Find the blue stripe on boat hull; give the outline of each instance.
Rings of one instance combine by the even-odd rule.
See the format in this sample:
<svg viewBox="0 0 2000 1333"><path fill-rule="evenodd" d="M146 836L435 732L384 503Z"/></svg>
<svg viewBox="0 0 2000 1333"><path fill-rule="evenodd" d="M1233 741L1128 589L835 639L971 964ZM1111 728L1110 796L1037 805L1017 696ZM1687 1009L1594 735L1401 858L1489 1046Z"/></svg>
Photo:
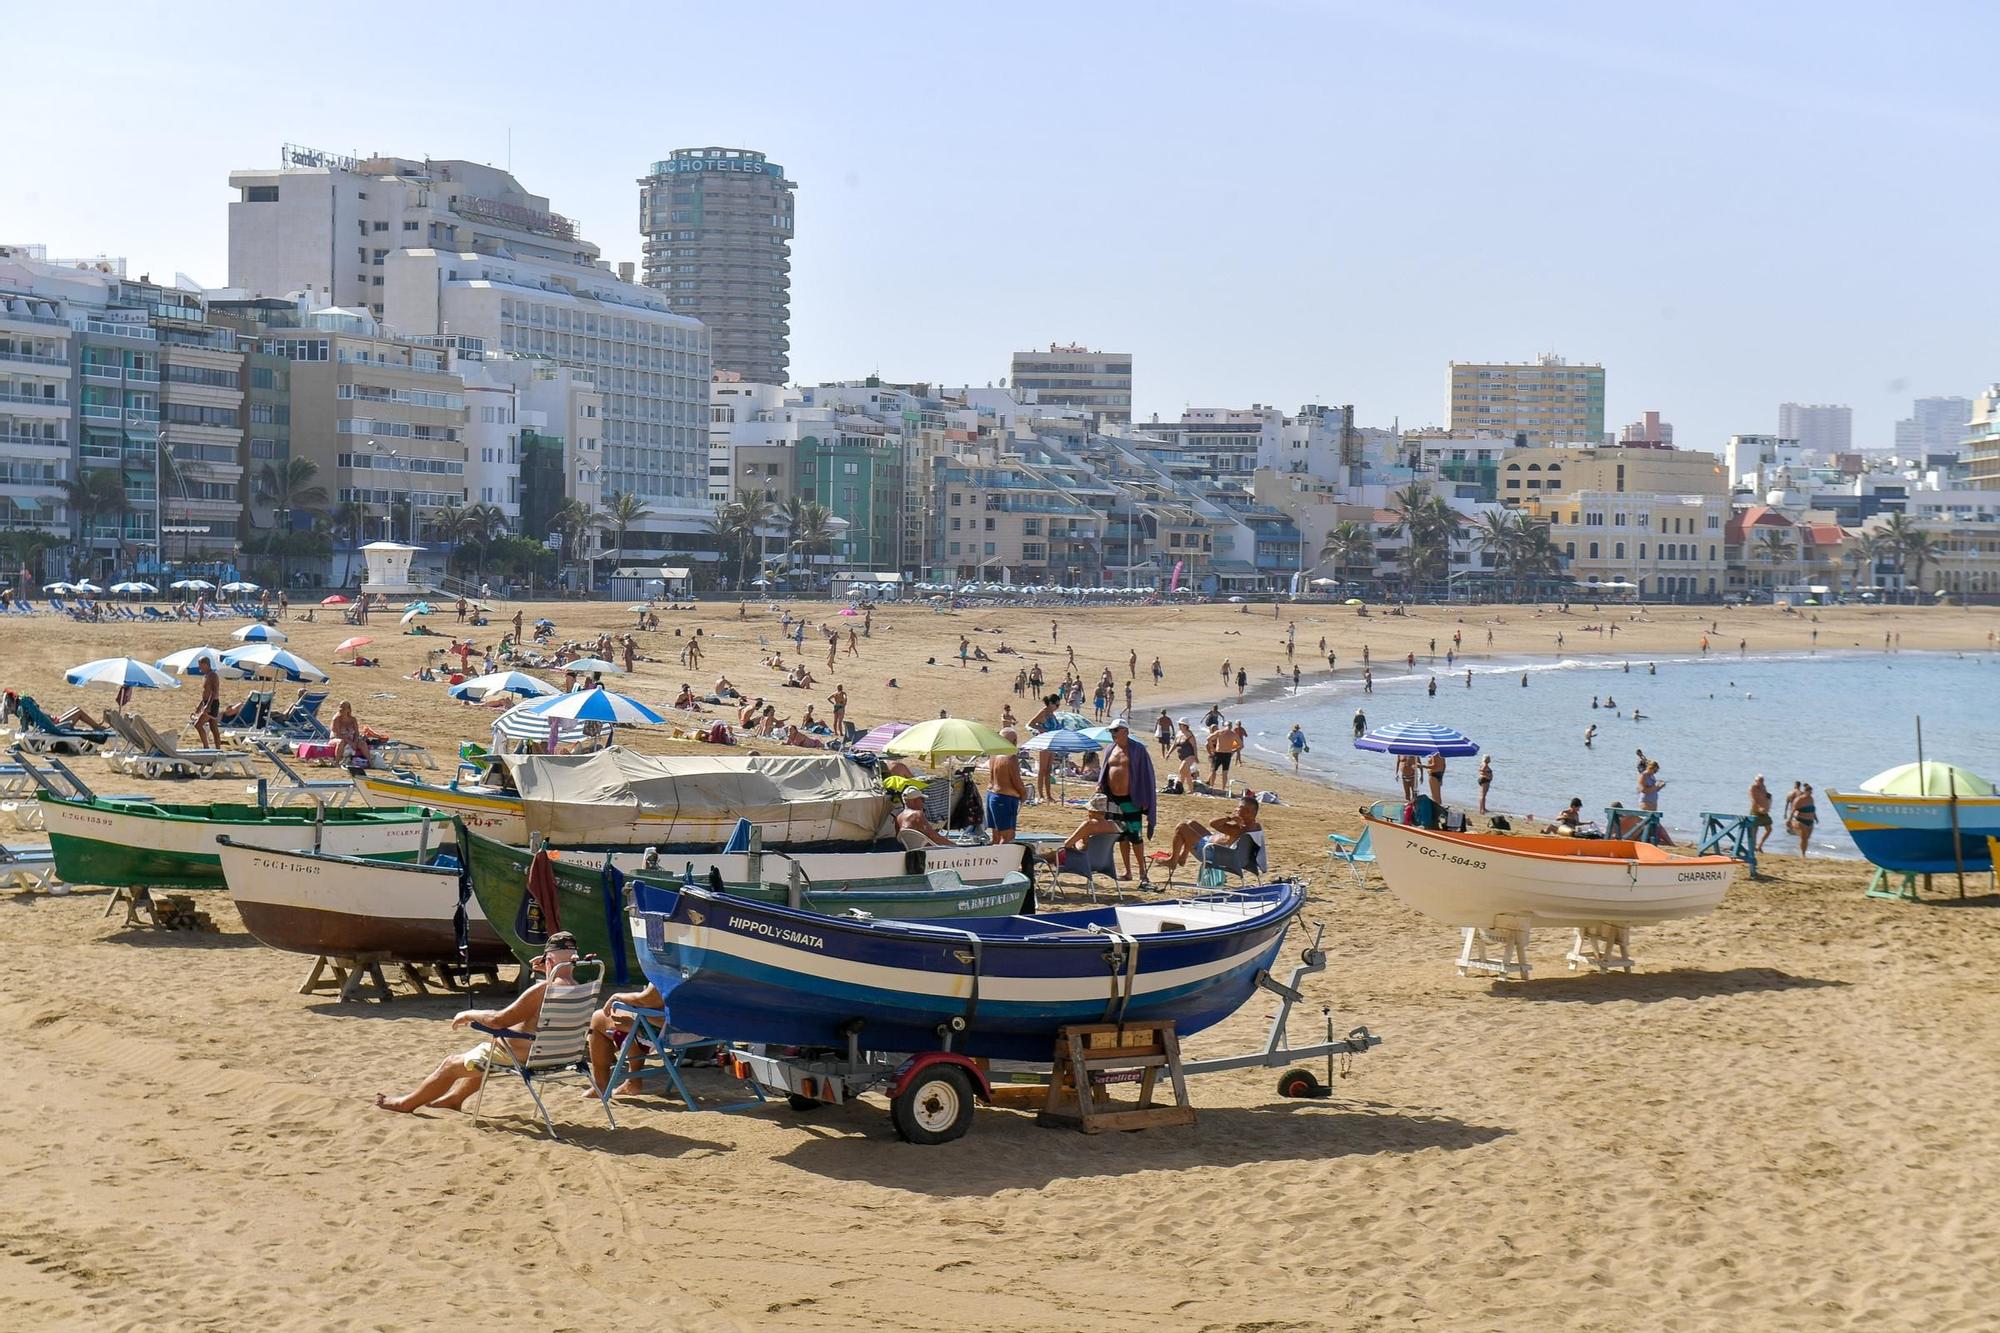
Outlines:
<svg viewBox="0 0 2000 1333"><path fill-rule="evenodd" d="M1953 839L1949 829L1892 828L1860 829L1849 828L1849 833L1863 857L1875 865L1894 871L1917 873L1951 873L1959 866L1953 855ZM1965 870L1985 872L1992 868L1992 859L1984 831L1976 836L1962 832L1959 841Z"/></svg>

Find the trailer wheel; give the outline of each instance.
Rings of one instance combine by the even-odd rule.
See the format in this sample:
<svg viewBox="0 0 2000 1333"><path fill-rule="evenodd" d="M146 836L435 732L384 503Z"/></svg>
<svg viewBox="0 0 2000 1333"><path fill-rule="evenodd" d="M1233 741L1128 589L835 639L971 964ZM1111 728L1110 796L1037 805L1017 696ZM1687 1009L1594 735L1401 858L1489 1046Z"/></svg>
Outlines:
<svg viewBox="0 0 2000 1333"><path fill-rule="evenodd" d="M974 1107L973 1091L969 1078L961 1068L952 1064L938 1064L927 1069L892 1099L890 1113L896 1132L904 1141L919 1145L937 1145L962 1137L969 1129Z"/></svg>
<svg viewBox="0 0 2000 1333"><path fill-rule="evenodd" d="M798 1093L792 1093L787 1095L787 1104L792 1111L801 1113L814 1110L825 1104L818 1099Z"/></svg>
<svg viewBox="0 0 2000 1333"><path fill-rule="evenodd" d="M1295 1068L1284 1073L1278 1081L1277 1090L1280 1097L1294 1099L1312 1098L1318 1096L1321 1086L1318 1077L1311 1069Z"/></svg>

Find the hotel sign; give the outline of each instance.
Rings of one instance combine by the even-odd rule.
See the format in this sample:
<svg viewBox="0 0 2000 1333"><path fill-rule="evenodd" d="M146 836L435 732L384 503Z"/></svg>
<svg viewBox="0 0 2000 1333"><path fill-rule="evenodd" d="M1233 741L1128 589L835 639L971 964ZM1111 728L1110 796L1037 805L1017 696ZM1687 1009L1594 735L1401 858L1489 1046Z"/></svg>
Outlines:
<svg viewBox="0 0 2000 1333"><path fill-rule="evenodd" d="M715 173L765 174L783 176L783 169L778 165L766 162L761 158L737 157L733 158L675 158L658 164L659 171L664 174Z"/></svg>

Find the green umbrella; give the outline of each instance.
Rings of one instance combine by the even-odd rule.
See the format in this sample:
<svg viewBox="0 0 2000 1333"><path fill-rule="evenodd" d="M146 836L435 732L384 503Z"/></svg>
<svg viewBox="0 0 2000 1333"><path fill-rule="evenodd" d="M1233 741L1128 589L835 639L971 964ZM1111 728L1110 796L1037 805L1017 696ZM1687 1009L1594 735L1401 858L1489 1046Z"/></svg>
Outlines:
<svg viewBox="0 0 2000 1333"><path fill-rule="evenodd" d="M1921 764L1907 763L1879 773L1861 784L1862 790L1876 794L1943 797L1953 792L1962 797L1990 797L1997 793L1991 782L1968 770L1938 761L1926 761Z"/></svg>
<svg viewBox="0 0 2000 1333"><path fill-rule="evenodd" d="M898 734L883 747L885 753L915 757L934 762L938 757L957 756L981 756L1014 753L1019 747L990 728L974 721L945 717L919 723Z"/></svg>

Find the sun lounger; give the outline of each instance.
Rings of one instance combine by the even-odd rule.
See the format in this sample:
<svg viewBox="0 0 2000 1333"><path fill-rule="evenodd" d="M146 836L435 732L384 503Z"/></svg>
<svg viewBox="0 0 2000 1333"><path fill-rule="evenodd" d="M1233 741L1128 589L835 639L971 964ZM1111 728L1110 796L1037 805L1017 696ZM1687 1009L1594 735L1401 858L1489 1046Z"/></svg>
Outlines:
<svg viewBox="0 0 2000 1333"><path fill-rule="evenodd" d="M0 883L25 892L53 890L57 885L54 856L51 849L45 846L0 846Z"/></svg>
<svg viewBox="0 0 2000 1333"><path fill-rule="evenodd" d="M246 777L255 776L247 757L240 752L211 749L180 749L174 740L157 731L142 717L136 714L124 714L124 723L137 741L143 742L143 748L120 756L119 763L127 772L150 777L236 775Z"/></svg>
<svg viewBox="0 0 2000 1333"><path fill-rule="evenodd" d="M413 743L389 739L369 741L374 761L373 766L380 768L408 768L423 767L434 771L440 767L427 747Z"/></svg>
<svg viewBox="0 0 2000 1333"><path fill-rule="evenodd" d="M267 719L266 729L276 736L290 740L317 740L327 738L330 734L325 724L319 721L317 715L330 693L322 690L301 690L298 697L284 714L274 715Z"/></svg>
<svg viewBox="0 0 2000 1333"><path fill-rule="evenodd" d="M289 765L272 745L259 740L255 745L285 780L285 784L267 787L267 797L271 803L280 806L310 801L335 806L344 806L352 799L355 789L351 782L342 780L308 780Z"/></svg>
<svg viewBox="0 0 2000 1333"><path fill-rule="evenodd" d="M478 1064L487 1076L482 1082L473 1113L476 1122L481 1115L486 1088L497 1074L510 1073L519 1077L540 1112L551 1138L559 1138L537 1085L566 1078L587 1078L588 1025L595 1009L602 978L589 984L547 985L534 1035L473 1022L469 1026L492 1038ZM525 1058L515 1056L510 1038L532 1041ZM609 1105L605 1106L608 1121L612 1120Z"/></svg>
<svg viewBox="0 0 2000 1333"><path fill-rule="evenodd" d="M254 733L261 733L268 727L271 707L275 697L275 690L254 690L247 694L240 706L220 719L220 728L226 739L254 739Z"/></svg>
<svg viewBox="0 0 2000 1333"><path fill-rule="evenodd" d="M111 739L111 732L81 728L59 723L49 716L31 696L22 695L18 703L21 724L16 734L17 742L30 753L56 753L76 755L93 753Z"/></svg>

